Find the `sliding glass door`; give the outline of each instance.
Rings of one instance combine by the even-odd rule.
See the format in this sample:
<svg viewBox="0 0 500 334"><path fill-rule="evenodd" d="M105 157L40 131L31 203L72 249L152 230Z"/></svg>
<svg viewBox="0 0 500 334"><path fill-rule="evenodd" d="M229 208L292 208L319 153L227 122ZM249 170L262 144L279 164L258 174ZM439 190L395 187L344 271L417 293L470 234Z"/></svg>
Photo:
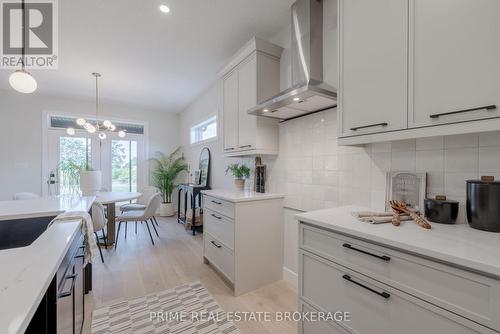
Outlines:
<svg viewBox="0 0 500 334"><path fill-rule="evenodd" d="M116 192L137 192L137 141L131 140L111 140L111 191Z"/></svg>
<svg viewBox="0 0 500 334"><path fill-rule="evenodd" d="M92 162L91 155L92 150L91 139L83 137L67 137L61 136L59 139L59 171L58 175L59 191L60 194L77 194L79 191L79 171L82 166L91 166ZM57 178L57 173L55 175Z"/></svg>

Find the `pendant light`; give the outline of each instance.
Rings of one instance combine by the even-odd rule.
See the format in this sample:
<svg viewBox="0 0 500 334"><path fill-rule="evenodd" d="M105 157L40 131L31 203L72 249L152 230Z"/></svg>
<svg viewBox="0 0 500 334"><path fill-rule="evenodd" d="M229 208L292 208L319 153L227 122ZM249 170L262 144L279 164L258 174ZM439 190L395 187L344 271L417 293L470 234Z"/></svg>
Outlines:
<svg viewBox="0 0 500 334"><path fill-rule="evenodd" d="M18 92L27 94L32 93L37 89L37 83L33 76L25 69L25 45L26 41L25 24L26 13L25 8L25 0L22 0L22 51L21 60L22 68L19 70L17 70L9 76L9 82L12 88Z"/></svg>
<svg viewBox="0 0 500 334"><path fill-rule="evenodd" d="M93 72L92 75L95 79L95 97L96 95L95 104L95 123L92 125L92 121L88 121L83 118L78 118L75 122L78 127L83 129L92 134L97 133L99 139L104 140L108 137L107 132L113 132L117 129L116 125L109 120L105 120L101 123L99 120L99 79L102 75L97 72ZM125 130L119 130L117 133L118 137L123 138L127 135ZM75 129L71 127L66 130L68 135L73 135L76 133Z"/></svg>
<svg viewBox="0 0 500 334"><path fill-rule="evenodd" d="M99 91L98 80L101 76L101 74L97 72L93 72L92 74L95 78L96 86L96 105L95 103L96 111L96 127L95 125L98 135L99 139L103 140L107 137L105 133L100 131L99 116L98 117L99 107ZM107 124L111 122L107 120L106 119L103 123L103 127L104 126L104 122Z"/></svg>

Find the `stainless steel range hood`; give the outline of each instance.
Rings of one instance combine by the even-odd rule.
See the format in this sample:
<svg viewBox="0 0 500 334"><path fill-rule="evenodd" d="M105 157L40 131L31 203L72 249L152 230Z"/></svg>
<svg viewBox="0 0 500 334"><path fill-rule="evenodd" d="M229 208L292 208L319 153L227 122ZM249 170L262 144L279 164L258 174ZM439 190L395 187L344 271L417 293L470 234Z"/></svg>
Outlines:
<svg viewBox="0 0 500 334"><path fill-rule="evenodd" d="M292 87L249 110L249 114L285 120L302 116L337 106L337 94L335 89L323 81L323 0L298 0L291 7L291 26L292 34L291 49Z"/></svg>

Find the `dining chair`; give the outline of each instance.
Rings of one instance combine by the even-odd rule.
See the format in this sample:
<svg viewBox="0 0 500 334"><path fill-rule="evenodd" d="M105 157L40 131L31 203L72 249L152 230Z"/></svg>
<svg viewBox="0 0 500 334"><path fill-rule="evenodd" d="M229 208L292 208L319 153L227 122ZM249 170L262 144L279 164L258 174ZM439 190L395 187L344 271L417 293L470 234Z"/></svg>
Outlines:
<svg viewBox="0 0 500 334"><path fill-rule="evenodd" d="M115 249L117 246L122 223L125 223L125 239L126 237L128 228L127 223L133 221L135 222L137 230L137 222L145 223L153 245L154 245L154 241L151 232L148 222L150 222L157 236L159 237L153 218L160 205L161 197L160 193L155 193L149 200L146 206L145 210L127 211L116 217L116 221L119 222L117 231L117 235L115 243Z"/></svg>
<svg viewBox="0 0 500 334"><path fill-rule="evenodd" d="M150 186L148 186L141 190L142 196L134 203L125 204L121 206L120 207L120 211L123 212L145 210L148 202L158 191L157 188ZM157 226L159 226L155 216L153 215L153 219ZM137 233L137 228L136 231Z"/></svg>
<svg viewBox="0 0 500 334"><path fill-rule="evenodd" d="M102 231L103 238L104 240L104 244L107 245L107 239L105 234L104 229L107 223L107 219L105 217L105 212L104 207L101 203L95 202L92 205L92 219L94 232L102 263L104 263L104 260L100 244L99 243L99 237L96 231Z"/></svg>
<svg viewBox="0 0 500 334"><path fill-rule="evenodd" d="M37 194L29 192L22 192L14 194L13 199L14 200L23 200L36 199L41 197Z"/></svg>

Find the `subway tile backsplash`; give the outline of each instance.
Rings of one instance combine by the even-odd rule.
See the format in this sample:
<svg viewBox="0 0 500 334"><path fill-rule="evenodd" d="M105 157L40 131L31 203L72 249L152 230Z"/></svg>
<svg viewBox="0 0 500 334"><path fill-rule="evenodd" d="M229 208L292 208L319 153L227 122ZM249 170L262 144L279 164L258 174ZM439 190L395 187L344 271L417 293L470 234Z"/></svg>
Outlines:
<svg viewBox="0 0 500 334"><path fill-rule="evenodd" d="M500 177L500 131L495 132L437 137L378 143L362 146L349 147L336 145L337 127L336 110L329 110L280 124L280 153L278 157L262 159L268 165L269 191L286 193L285 205L291 208L306 211L351 204L369 207L375 210L383 210L385 201L386 173L392 171L428 172L427 192L429 196L443 194L460 202L459 223L466 223L465 203L467 179L476 179L485 174Z"/></svg>

